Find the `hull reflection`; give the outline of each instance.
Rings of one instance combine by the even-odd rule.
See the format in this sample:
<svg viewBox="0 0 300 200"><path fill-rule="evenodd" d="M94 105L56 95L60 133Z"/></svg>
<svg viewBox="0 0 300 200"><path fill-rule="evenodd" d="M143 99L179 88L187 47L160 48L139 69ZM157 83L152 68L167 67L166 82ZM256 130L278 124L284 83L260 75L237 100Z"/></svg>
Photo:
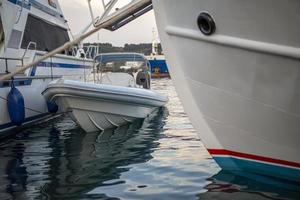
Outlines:
<svg viewBox="0 0 300 200"><path fill-rule="evenodd" d="M259 200L272 199L295 199L295 200L300 198L300 185L295 182L279 179L276 178L249 173L236 171L237 172L231 172L223 170L216 174L207 180L212 182L205 187L207 192L198 195L199 199L203 200L208 199L223 200L227 200L237 199L242 200L255 199Z"/></svg>
<svg viewBox="0 0 300 200"><path fill-rule="evenodd" d="M42 188L43 197L64 198L92 197L86 193L97 187L115 184L119 184L124 183L120 180L116 182L111 182L111 180L118 179L122 173L130 170L130 165L140 163L146 162L152 158L151 154L158 145L157 141L160 136L166 115L166 109L162 108L143 121L137 121L132 124L103 132L87 133L78 133L78 129L73 132L69 138L64 141L63 146L64 154L62 151L62 146L54 144L53 151L56 155L50 160L50 165L51 171L49 174L50 182ZM97 194L97 198L104 198L106 194ZM91 196L95 199L95 194ZM58 156L59 152L62 155Z"/></svg>

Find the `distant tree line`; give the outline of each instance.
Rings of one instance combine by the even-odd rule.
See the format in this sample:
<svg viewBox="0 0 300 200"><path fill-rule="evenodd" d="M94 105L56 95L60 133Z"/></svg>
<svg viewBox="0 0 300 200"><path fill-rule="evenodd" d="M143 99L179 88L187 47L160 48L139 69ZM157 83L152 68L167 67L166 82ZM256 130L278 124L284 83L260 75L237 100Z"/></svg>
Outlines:
<svg viewBox="0 0 300 200"><path fill-rule="evenodd" d="M88 46L92 46L91 45L98 47L98 52L101 53L121 52L132 52L141 53L145 55L150 55L152 52L152 44L150 43L132 44L126 44L122 47L116 47L109 43L84 43L84 49L87 50ZM158 51L160 55L162 52L162 48L160 43L158 46Z"/></svg>

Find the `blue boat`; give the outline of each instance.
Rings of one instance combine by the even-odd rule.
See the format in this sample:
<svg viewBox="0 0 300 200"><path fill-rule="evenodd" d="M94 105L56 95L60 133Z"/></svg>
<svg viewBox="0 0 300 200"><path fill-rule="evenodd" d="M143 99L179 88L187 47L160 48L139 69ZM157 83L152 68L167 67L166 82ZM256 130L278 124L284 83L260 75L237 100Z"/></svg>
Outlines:
<svg viewBox="0 0 300 200"><path fill-rule="evenodd" d="M159 53L158 46L159 46L158 37L156 34L156 32L153 28L153 33L152 48L152 52L150 56L147 56L151 70L151 77L154 78L164 78L168 77L169 78L170 76L164 55Z"/></svg>
<svg viewBox="0 0 300 200"><path fill-rule="evenodd" d="M170 76L166 62L165 57L162 55L155 55L147 57L150 65L151 71L151 77L154 78L163 78L170 77Z"/></svg>

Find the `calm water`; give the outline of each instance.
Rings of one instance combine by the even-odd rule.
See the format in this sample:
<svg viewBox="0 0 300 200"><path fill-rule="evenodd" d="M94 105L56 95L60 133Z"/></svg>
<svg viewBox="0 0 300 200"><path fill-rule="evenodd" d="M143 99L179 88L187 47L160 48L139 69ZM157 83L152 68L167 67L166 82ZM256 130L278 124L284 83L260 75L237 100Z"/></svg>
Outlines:
<svg viewBox="0 0 300 200"><path fill-rule="evenodd" d="M170 80L165 79L153 82L153 88L169 95L170 101L166 107L159 110L144 121L138 121L132 125L100 133L91 133L87 134L82 131L67 117L62 117L46 123L40 124L19 134L13 138L1 142L0 147L0 199L136 199L185 199L218 199L222 200L241 199L300 199L300 186L293 183L245 173L233 174L223 171L218 167L208 154L185 114Z"/></svg>

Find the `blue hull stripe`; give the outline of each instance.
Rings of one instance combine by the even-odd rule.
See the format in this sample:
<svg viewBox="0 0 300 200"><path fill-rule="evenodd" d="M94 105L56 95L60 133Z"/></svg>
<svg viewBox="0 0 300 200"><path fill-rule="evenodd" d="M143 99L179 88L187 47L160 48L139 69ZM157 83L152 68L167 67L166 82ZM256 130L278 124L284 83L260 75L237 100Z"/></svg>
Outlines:
<svg viewBox="0 0 300 200"><path fill-rule="evenodd" d="M72 64L66 63L52 63L52 64L49 62L40 62L38 65L38 67L50 67L52 66L54 68L69 68L78 69L82 68L82 69L86 67L85 65Z"/></svg>
<svg viewBox="0 0 300 200"><path fill-rule="evenodd" d="M300 181L300 169L298 169L290 167L286 167L278 165L274 165L261 162L259 162L252 160L248 160L232 157L223 157L213 156L214 159L222 169L226 170L235 171L247 171L252 173L261 174L287 179L294 181Z"/></svg>
<svg viewBox="0 0 300 200"><path fill-rule="evenodd" d="M83 65L72 64L62 63L53 63L51 64L50 62L40 62L37 67L33 67L30 73L30 76L35 76L37 68L40 67L48 67L50 68L52 64L52 66L54 68L60 68L75 69L79 69L88 68L87 66ZM29 79L23 78L21 79L15 79L14 82L15 86L26 86L31 85L32 81L32 79ZM0 81L0 88L10 87L11 85L11 81Z"/></svg>

